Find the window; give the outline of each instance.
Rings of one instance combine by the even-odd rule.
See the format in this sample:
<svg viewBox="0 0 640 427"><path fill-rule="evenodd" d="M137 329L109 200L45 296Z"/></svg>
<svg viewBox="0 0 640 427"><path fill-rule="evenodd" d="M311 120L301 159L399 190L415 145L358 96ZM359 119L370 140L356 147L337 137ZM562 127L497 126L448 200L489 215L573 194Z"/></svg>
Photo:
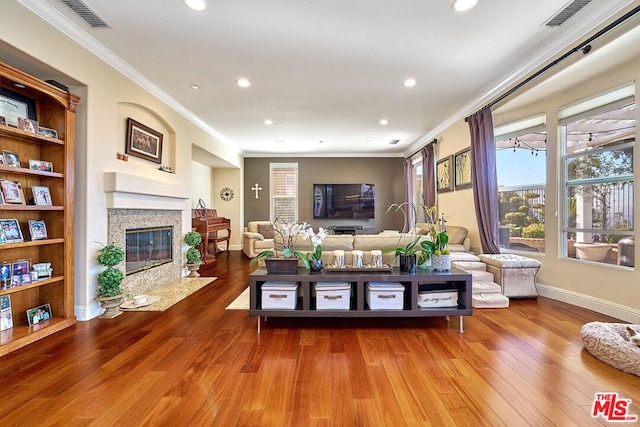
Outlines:
<svg viewBox="0 0 640 427"><path fill-rule="evenodd" d="M415 222L420 223L425 221L425 214L423 208L424 204L423 195L423 166L421 156L416 156L412 162L413 168L412 178L413 180L413 199L412 201L415 207L416 211L416 215Z"/></svg>
<svg viewBox="0 0 640 427"><path fill-rule="evenodd" d="M634 222L633 214L635 125L634 85L626 86L596 97L564 108L559 111L560 126L563 154L563 256L596 262L634 266L633 252Z"/></svg>
<svg viewBox="0 0 640 427"><path fill-rule="evenodd" d="M270 163L270 176L271 180L270 185L270 213L272 222L278 220L288 224L292 224L298 221L297 199L298 177L298 163Z"/></svg>
<svg viewBox="0 0 640 427"><path fill-rule="evenodd" d="M496 127L494 131L496 146L496 162L498 189L499 213L499 242L501 249L545 252L545 196L546 174L546 138L545 115L539 115L534 117Z"/></svg>

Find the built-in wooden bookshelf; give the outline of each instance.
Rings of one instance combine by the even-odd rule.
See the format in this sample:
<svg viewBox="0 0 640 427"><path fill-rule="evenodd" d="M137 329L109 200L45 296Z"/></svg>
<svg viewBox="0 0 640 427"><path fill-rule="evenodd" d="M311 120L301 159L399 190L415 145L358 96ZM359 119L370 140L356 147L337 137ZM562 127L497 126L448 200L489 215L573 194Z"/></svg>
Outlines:
<svg viewBox="0 0 640 427"><path fill-rule="evenodd" d="M28 279L22 284L0 282L0 296L9 296L11 305L12 327L0 332L0 356L15 350L75 324L73 268L74 248L74 178L75 112L79 97L31 76L5 64L0 63L0 116L5 117L4 124L0 118L0 153L9 152L18 155L19 165L10 166L4 159L0 167L0 179L20 183L24 197L24 203L6 203L4 196L0 208L0 219L18 221L23 237L23 242L8 242L0 244L0 265L22 260L29 261L29 271L34 263L50 263L53 270L51 277L39 277L36 281ZM21 116L25 113L39 125L55 131L57 137L35 133L15 127L17 114ZM30 326L25 311L44 304L50 304L52 317ZM29 220L45 221L47 237L39 240L30 238ZM49 188L50 204L34 204L32 190L33 186ZM30 169L30 160L42 161L51 166L52 170Z"/></svg>

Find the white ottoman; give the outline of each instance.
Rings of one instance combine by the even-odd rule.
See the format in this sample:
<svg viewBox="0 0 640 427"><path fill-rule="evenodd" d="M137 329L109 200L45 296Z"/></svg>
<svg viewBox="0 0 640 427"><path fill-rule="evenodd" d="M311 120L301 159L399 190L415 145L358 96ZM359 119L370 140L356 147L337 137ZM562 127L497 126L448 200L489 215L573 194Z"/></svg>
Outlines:
<svg viewBox="0 0 640 427"><path fill-rule="evenodd" d="M487 271L493 274L494 280L497 284L501 285L503 295L508 297L523 298L537 297L538 295L535 285L535 277L541 265L539 261L519 255L507 254L482 254L478 256L487 266Z"/></svg>

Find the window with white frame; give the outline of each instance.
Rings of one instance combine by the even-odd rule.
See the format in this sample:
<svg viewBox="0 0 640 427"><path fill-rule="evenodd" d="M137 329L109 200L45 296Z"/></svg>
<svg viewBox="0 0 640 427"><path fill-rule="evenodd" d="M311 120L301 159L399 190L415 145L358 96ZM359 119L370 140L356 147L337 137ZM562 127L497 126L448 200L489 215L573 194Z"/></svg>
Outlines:
<svg viewBox="0 0 640 427"><path fill-rule="evenodd" d="M425 221L425 214L422 208L424 206L423 193L423 166L421 156L415 156L412 162L412 169L413 189L412 202L415 207L416 213L415 223L420 223Z"/></svg>
<svg viewBox="0 0 640 427"><path fill-rule="evenodd" d="M298 221L298 163L270 163L270 221L278 220L287 224L292 224Z"/></svg>
<svg viewBox="0 0 640 427"><path fill-rule="evenodd" d="M563 256L597 262L634 267L634 170L633 163L636 131L634 85L630 84L598 96L560 109L559 120L562 145L563 183L563 249Z"/></svg>
<svg viewBox="0 0 640 427"><path fill-rule="evenodd" d="M495 127L494 136L496 143L496 163L498 190L499 212L499 243L501 249L545 252L545 197L546 175L546 127L544 114L529 118Z"/></svg>

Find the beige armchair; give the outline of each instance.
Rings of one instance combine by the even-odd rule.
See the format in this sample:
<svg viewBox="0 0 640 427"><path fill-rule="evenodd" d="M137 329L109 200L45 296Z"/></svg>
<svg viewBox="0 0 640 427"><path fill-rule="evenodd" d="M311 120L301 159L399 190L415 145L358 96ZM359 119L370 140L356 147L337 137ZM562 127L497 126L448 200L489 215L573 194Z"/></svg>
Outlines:
<svg viewBox="0 0 640 427"><path fill-rule="evenodd" d="M275 248L274 247L273 224L269 221L250 221L245 229L243 236L243 252L250 258L254 258L262 251Z"/></svg>

